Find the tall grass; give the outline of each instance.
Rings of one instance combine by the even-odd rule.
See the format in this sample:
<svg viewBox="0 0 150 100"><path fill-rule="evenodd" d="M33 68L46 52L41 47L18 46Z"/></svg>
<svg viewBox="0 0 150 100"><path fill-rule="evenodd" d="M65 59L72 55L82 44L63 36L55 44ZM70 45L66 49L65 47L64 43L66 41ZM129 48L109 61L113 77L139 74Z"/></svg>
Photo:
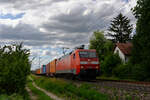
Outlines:
<svg viewBox="0 0 150 100"><path fill-rule="evenodd" d="M22 96L17 94L13 94L9 96L5 94L1 94L3 95L0 95L0 100L24 100Z"/></svg>
<svg viewBox="0 0 150 100"><path fill-rule="evenodd" d="M70 98L72 100L108 100L108 96L104 94L102 94L91 88L90 85L84 84L78 87L75 85L74 84L65 82L65 81L54 79L44 77L40 77L32 76L32 77L37 85L40 86L40 87L52 92L59 96L62 96Z"/></svg>
<svg viewBox="0 0 150 100"><path fill-rule="evenodd" d="M10 95L6 94L0 94L0 100L31 100L27 91L25 90L23 94L15 93Z"/></svg>

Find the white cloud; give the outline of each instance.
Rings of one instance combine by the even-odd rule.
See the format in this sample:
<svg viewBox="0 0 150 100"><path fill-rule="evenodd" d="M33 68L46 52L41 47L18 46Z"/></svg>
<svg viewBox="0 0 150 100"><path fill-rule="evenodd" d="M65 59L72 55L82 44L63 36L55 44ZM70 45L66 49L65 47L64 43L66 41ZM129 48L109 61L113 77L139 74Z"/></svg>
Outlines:
<svg viewBox="0 0 150 100"><path fill-rule="evenodd" d="M64 47L70 47L72 48L78 45L83 44L88 44L89 38L91 36L92 32L99 29L100 30L105 30L108 28L111 19L121 12L125 15L129 17L134 25L135 26L136 21L130 9L136 5L136 0L129 0L129 2L123 2L123 0L0 0L0 14L6 14L11 13L9 14L15 15L19 13L25 13L23 17L15 20L5 19L0 19L0 40L1 38L0 44L11 43L12 41L17 42L22 41L24 42L26 47L30 49L31 49L32 55L36 56L34 55L42 56L45 60L42 62L47 63L46 57L45 59L44 57L48 54L53 58L47 58L50 59L55 58L61 55L61 50L56 51L52 51L57 48ZM38 63L38 59L34 62Z"/></svg>

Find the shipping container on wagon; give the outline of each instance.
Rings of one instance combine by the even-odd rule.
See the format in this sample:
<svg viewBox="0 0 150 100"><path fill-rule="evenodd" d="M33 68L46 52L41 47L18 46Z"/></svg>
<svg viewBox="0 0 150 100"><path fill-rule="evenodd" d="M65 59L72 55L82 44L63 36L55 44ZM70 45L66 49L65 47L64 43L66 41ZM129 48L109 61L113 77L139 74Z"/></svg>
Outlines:
<svg viewBox="0 0 150 100"><path fill-rule="evenodd" d="M41 75L43 72L43 64L40 69L41 73L40 71Z"/></svg>
<svg viewBox="0 0 150 100"><path fill-rule="evenodd" d="M40 69L36 69L36 74L40 74Z"/></svg>
<svg viewBox="0 0 150 100"><path fill-rule="evenodd" d="M54 60L50 62L50 74L53 75L56 73L56 63L57 59L54 59Z"/></svg>
<svg viewBox="0 0 150 100"><path fill-rule="evenodd" d="M42 66L40 69L40 74L42 74Z"/></svg>
<svg viewBox="0 0 150 100"><path fill-rule="evenodd" d="M46 65L42 65L42 74L46 74Z"/></svg>
<svg viewBox="0 0 150 100"><path fill-rule="evenodd" d="M46 66L46 75L49 76L50 74L50 64L49 62Z"/></svg>

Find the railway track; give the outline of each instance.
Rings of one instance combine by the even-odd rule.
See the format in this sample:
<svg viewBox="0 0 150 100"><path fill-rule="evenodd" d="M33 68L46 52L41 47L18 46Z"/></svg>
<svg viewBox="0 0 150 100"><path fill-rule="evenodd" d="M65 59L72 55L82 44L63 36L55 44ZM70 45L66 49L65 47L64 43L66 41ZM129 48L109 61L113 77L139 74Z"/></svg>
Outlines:
<svg viewBox="0 0 150 100"><path fill-rule="evenodd" d="M121 80L112 80L102 79L98 79L95 81L99 82L103 81L107 81L110 82L108 81L113 82L119 82L124 83L137 84L135 85L139 84L137 85L143 85L150 86L150 82L145 82L133 81Z"/></svg>
<svg viewBox="0 0 150 100"><path fill-rule="evenodd" d="M104 87L108 87L113 88L120 89L128 91L134 91L143 93L147 93L150 94L150 82L140 82L132 81L118 80L113 80L99 79L87 81L83 80L73 80L65 79L63 80L69 81L76 84L76 85L84 83L92 84L97 86Z"/></svg>
<svg viewBox="0 0 150 100"><path fill-rule="evenodd" d="M146 93L150 94L150 82L137 82L131 81L117 80L105 80L100 79L96 80L96 81L97 82L93 83L101 86L107 86L115 88L122 89L129 91L135 91L139 92Z"/></svg>
<svg viewBox="0 0 150 100"><path fill-rule="evenodd" d="M112 98L110 100L117 97L121 98L117 100L129 100L127 99L122 99L125 97L128 95L128 96L132 97L132 100L150 100L150 82L135 82L131 81L117 80L112 80L96 79L98 80L86 81L81 81L75 80L77 81L71 81L73 82L77 85L79 85L83 83L85 83L92 84L93 88L101 92L102 93L110 95ZM137 98L139 99L136 99Z"/></svg>

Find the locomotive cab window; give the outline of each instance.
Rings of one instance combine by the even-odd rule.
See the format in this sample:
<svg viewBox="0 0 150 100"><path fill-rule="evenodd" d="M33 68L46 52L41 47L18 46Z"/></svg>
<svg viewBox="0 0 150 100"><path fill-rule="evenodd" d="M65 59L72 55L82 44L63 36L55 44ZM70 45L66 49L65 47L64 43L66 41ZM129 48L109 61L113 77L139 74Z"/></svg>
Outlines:
<svg viewBox="0 0 150 100"><path fill-rule="evenodd" d="M83 58L96 58L97 56L96 57L96 52L83 51L80 51L79 54L80 57Z"/></svg>

